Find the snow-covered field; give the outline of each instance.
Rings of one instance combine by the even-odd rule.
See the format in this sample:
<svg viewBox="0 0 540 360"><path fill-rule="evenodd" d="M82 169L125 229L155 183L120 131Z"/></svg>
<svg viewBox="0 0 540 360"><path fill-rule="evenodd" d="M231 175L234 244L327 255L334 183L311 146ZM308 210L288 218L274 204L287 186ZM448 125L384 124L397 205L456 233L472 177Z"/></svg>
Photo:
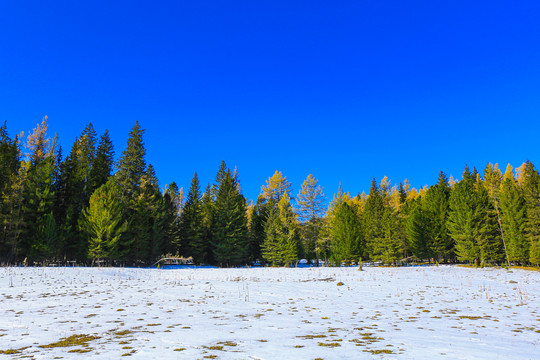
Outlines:
<svg viewBox="0 0 540 360"><path fill-rule="evenodd" d="M413 268L336 268L286 269L282 268L157 270L153 269L86 268L0 268L0 350L5 353L0 358L69 359L91 358L112 359L124 355L144 359L200 359L207 358L230 359L372 359L539 359L540 352L540 272L496 269L474 269L450 266ZM68 346L59 340L70 337L80 345ZM90 335L83 339L72 335Z"/></svg>

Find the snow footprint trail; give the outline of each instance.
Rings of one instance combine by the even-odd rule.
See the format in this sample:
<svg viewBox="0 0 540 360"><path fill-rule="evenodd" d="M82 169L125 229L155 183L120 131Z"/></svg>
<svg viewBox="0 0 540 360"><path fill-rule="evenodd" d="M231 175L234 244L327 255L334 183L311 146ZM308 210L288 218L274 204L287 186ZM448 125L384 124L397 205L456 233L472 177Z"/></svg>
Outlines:
<svg viewBox="0 0 540 360"><path fill-rule="evenodd" d="M531 359L536 352L539 336L540 273L520 270L481 269L442 266L423 268L366 268L361 272L354 268L286 269L265 268L249 269L196 269L175 270L94 268L2 268L0 280L0 353L10 358L31 357L37 359L95 357L116 358L123 355L138 358L182 359L186 358L263 359L297 358L302 359L359 359L363 358L428 359L435 358L462 359Z"/></svg>

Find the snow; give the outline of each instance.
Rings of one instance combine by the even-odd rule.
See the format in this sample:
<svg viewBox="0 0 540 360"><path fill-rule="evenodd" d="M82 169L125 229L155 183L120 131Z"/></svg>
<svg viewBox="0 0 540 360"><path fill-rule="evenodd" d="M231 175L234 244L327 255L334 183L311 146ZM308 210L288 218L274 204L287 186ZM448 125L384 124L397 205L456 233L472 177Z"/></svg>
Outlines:
<svg viewBox="0 0 540 360"><path fill-rule="evenodd" d="M191 359L216 357L220 359L440 359L536 359L539 353L537 346L540 339L540 272L489 268L475 269L452 266L435 267L383 268L305 268L197 269L172 270L107 268L0 268L0 351L21 349L18 354L0 355L0 359L29 357L37 359L119 358L122 354L142 359ZM54 343L63 338L83 334L98 336L83 346L44 348L38 346Z"/></svg>

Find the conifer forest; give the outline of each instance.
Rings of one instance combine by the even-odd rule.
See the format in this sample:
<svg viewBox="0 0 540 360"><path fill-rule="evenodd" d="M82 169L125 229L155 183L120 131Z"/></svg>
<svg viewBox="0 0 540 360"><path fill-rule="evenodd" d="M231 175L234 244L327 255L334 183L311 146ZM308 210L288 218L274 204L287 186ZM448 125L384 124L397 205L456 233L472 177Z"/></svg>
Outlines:
<svg viewBox="0 0 540 360"><path fill-rule="evenodd" d="M14 135L5 122L0 128L0 264L29 264L147 266L164 256L192 257L194 263L226 267L250 265L295 266L300 259L336 265L375 261L394 265L409 261L444 263L466 263L480 266L501 265L540 265L540 175L530 160L515 168L509 165L504 170L489 162L483 170L465 167L460 181L447 177L443 171L434 175L434 184L416 190L406 182L393 185L385 176L379 181L373 179L368 193L353 195L340 188L330 199L313 176L309 175L295 194L285 174L275 171L261 187L261 193L255 201L248 200L242 192L238 174L223 162L219 165L213 183L201 185L196 172L186 193L174 182L160 189L154 169L145 159L144 131L137 122L132 128L125 148L115 161L115 148L107 131L99 135L89 123L67 152L62 149L56 136L47 135L48 120L46 116L28 136Z"/></svg>

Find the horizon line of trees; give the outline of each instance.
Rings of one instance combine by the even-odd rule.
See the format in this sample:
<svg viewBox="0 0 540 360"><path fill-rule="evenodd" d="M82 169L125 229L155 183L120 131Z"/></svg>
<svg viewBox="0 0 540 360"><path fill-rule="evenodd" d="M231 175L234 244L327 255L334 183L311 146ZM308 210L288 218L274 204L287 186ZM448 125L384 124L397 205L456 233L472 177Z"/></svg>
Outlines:
<svg viewBox="0 0 540 360"><path fill-rule="evenodd" d="M318 181L311 175L306 178L295 197L292 193L292 185L279 170L269 177L255 202L248 201L242 193L236 169L231 171L222 160L214 181L202 189L196 172L193 177L187 195L173 182L160 190L153 166L145 161L144 131L137 122L130 131L126 148L115 164L114 147L107 131L98 137L91 123L87 125L64 157L56 135L51 139L47 136L48 120L45 116L41 123L27 136L23 150L23 134L10 138L6 123L0 127L0 264L70 264L148 265L167 254L193 258L196 263L228 267L258 263L276 266L293 266L302 258L318 264L321 259L336 265L356 263L368 260L396 264L404 260L443 262L465 262L483 266L501 264L540 265L540 175L529 160L515 170L509 164L503 174L497 164L487 164L482 174L465 166L461 181L450 179L441 171L436 184L415 190L408 182L392 185L386 176L378 183L373 179L369 193L352 196L340 187L329 203Z"/></svg>

